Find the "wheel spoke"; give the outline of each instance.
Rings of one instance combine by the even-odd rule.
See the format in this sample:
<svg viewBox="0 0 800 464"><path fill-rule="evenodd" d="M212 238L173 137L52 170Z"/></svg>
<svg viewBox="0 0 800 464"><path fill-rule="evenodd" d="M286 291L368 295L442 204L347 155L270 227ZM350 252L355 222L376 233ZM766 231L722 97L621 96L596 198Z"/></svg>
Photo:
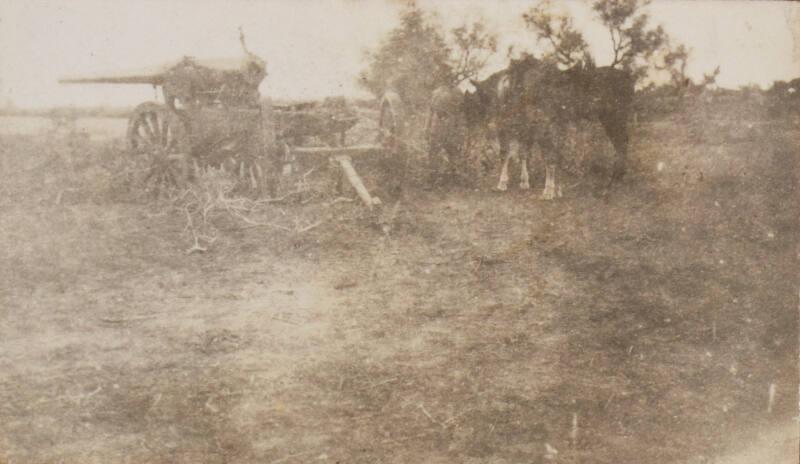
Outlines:
<svg viewBox="0 0 800 464"><path fill-rule="evenodd" d="M187 144L184 124L178 114L166 107L152 103L145 103L140 106L130 122L128 132L129 147L134 152L146 157L147 171L140 177L143 187L149 192L160 195L179 187L188 180L187 164L188 160L179 155L179 151L186 149L183 145Z"/></svg>
<svg viewBox="0 0 800 464"><path fill-rule="evenodd" d="M138 127L136 127L136 131L132 134L134 148L133 148L139 152L145 151L146 147L149 145L148 141L138 133Z"/></svg>
<svg viewBox="0 0 800 464"><path fill-rule="evenodd" d="M165 117L162 122L161 134L162 138L162 145L166 147L168 147L170 142L169 139L170 127L167 119Z"/></svg>
<svg viewBox="0 0 800 464"><path fill-rule="evenodd" d="M155 144L163 146L162 141L161 130L159 122L159 113L155 112L150 113L150 118L149 122L153 132Z"/></svg>
<svg viewBox="0 0 800 464"><path fill-rule="evenodd" d="M168 152L173 152L175 149L177 144L177 140L174 133L174 129L167 125L165 135L165 147Z"/></svg>
<svg viewBox="0 0 800 464"><path fill-rule="evenodd" d="M153 131L151 127L150 127L148 115L147 113L143 113L139 119L139 125L144 128L145 132L145 136L148 141L148 145L154 145L155 140Z"/></svg>

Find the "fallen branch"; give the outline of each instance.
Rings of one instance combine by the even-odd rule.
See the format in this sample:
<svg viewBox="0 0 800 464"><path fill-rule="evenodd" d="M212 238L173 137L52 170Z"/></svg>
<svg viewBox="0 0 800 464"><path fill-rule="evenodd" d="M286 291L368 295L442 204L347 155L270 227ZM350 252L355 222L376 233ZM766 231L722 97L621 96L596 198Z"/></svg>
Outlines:
<svg viewBox="0 0 800 464"><path fill-rule="evenodd" d="M359 284L355 281L349 280L347 281L340 282L336 284L332 287L336 290L341 290L355 287Z"/></svg>
<svg viewBox="0 0 800 464"><path fill-rule="evenodd" d="M422 403L421 403L417 405L427 417L434 423L442 427L442 428L446 428L446 426L440 422L435 419L426 409Z"/></svg>
<svg viewBox="0 0 800 464"><path fill-rule="evenodd" d="M307 192L310 189L304 188L306 189L300 189L294 190L282 196L274 198L266 198L255 201L256 204L265 203L265 204L282 202L292 196Z"/></svg>
<svg viewBox="0 0 800 464"><path fill-rule="evenodd" d="M570 190L578 186L583 183L583 180L580 180L568 186L564 187L564 190Z"/></svg>
<svg viewBox="0 0 800 464"><path fill-rule="evenodd" d="M398 378L391 378L386 380L372 384L369 388L375 388L379 386L393 382L398 380Z"/></svg>
<svg viewBox="0 0 800 464"><path fill-rule="evenodd" d="M474 409L470 408L467 408L461 412L451 417L444 421L443 425L445 426L449 426L455 422L458 419L463 416L468 412L472 411Z"/></svg>
<svg viewBox="0 0 800 464"><path fill-rule="evenodd" d="M80 190L76 188L66 188L61 190L60 190L56 197L55 202L56 205L60 205L62 200L63 194L67 192L75 192Z"/></svg>
<svg viewBox="0 0 800 464"><path fill-rule="evenodd" d="M279 464L288 460L292 458L301 456L313 453L315 451L304 451L306 452L302 452L289 455L274 461L273 460L271 464Z"/></svg>
<svg viewBox="0 0 800 464"><path fill-rule="evenodd" d="M573 413L572 416L571 427L569 437L570 442L574 448L577 444L579 431L578 422L578 417L577 413Z"/></svg>
<svg viewBox="0 0 800 464"><path fill-rule="evenodd" d="M768 398L767 413L770 414L772 413L774 405L776 393L776 387L775 383L770 383L768 390Z"/></svg>
<svg viewBox="0 0 800 464"><path fill-rule="evenodd" d="M150 315L133 316L128 318L107 318L103 317L99 318L100 321L108 323L112 323L117 324L137 321L149 319L157 317L154 313Z"/></svg>
<svg viewBox="0 0 800 464"><path fill-rule="evenodd" d="M195 237L195 242L193 246L187 250L186 249L186 254L191 254L196 252L200 253L204 253L208 251L208 249L209 248L200 246L197 237Z"/></svg>
<svg viewBox="0 0 800 464"><path fill-rule="evenodd" d="M257 222L250 219L240 213L236 212L232 214L252 227L269 227L281 230L288 232L294 231L291 228L272 223L264 222Z"/></svg>
<svg viewBox="0 0 800 464"><path fill-rule="evenodd" d="M355 200L354 199L346 197L337 197L337 198L329 202L326 206L330 207L331 206L338 203L343 202L352 202Z"/></svg>
<svg viewBox="0 0 800 464"><path fill-rule="evenodd" d="M325 220L320 220L310 225L309 225L296 230L297 233L304 233L313 229L317 227L325 222Z"/></svg>

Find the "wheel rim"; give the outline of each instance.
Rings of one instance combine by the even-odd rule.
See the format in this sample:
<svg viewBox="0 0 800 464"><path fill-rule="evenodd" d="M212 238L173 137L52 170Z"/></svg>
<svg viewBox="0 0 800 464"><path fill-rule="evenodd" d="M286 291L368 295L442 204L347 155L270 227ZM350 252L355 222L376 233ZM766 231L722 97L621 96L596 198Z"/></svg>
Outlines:
<svg viewBox="0 0 800 464"><path fill-rule="evenodd" d="M146 103L139 106L129 121L128 136L129 147L134 154L145 157L146 168L143 182L147 190L157 194L183 186L188 179L188 159L186 133L186 127L178 115L163 106L151 103Z"/></svg>
<svg viewBox="0 0 800 464"><path fill-rule="evenodd" d="M382 106L379 122L379 142L387 149L392 150L396 147L397 129L396 115L390 105L387 104Z"/></svg>
<svg viewBox="0 0 800 464"><path fill-rule="evenodd" d="M404 136L402 106L396 95L387 94L382 101L380 109L378 142L383 148L382 162L384 174L383 184L386 189L386 197L396 197L401 191L408 169L409 157L402 140Z"/></svg>
<svg viewBox="0 0 800 464"><path fill-rule="evenodd" d="M129 135L131 147L135 153L149 153L155 151L167 153L178 153L180 143L178 131L174 118L169 117L170 113L162 109L154 109L138 112L131 121L131 125Z"/></svg>

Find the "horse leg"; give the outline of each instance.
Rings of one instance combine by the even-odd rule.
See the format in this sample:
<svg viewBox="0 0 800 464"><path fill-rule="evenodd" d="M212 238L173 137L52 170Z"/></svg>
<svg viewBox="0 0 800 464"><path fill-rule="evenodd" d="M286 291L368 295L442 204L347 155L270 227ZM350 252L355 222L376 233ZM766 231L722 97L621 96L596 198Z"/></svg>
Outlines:
<svg viewBox="0 0 800 464"><path fill-rule="evenodd" d="M609 186L622 179L625 174L627 167L627 152L629 140L626 121L615 115L600 115L600 121L608 137L615 149L615 157L612 169L612 174L609 182Z"/></svg>
<svg viewBox="0 0 800 464"><path fill-rule="evenodd" d="M531 186L530 174L528 172L528 164L531 158L531 151L533 151L533 143L529 141L520 144L519 151L520 170L519 179L519 186L520 190L530 190Z"/></svg>
<svg viewBox="0 0 800 464"><path fill-rule="evenodd" d="M556 197L556 193L554 181L554 166L550 164L546 164L545 169L545 186L543 191L541 195L541 200L552 200Z"/></svg>
<svg viewBox="0 0 800 464"><path fill-rule="evenodd" d="M500 150L500 154L503 159L499 182L496 188L499 191L507 191L509 179L508 171L509 163L512 155L509 149L509 140L505 137L501 136L499 139Z"/></svg>
<svg viewBox="0 0 800 464"><path fill-rule="evenodd" d="M561 184L558 180L558 164L547 164L545 168L546 173L545 186L541 198L543 200L552 200L563 196L562 188Z"/></svg>
<svg viewBox="0 0 800 464"><path fill-rule="evenodd" d="M560 179L558 170L560 166L560 163L553 165L553 181L555 193L555 198L560 198L563 196L562 187L562 183Z"/></svg>
<svg viewBox="0 0 800 464"><path fill-rule="evenodd" d="M540 140L540 147L542 150L542 156L545 166L545 185L540 198L543 200L552 200L562 195L561 188L557 181L557 169L560 164L561 158L561 149L558 145L553 133L548 133Z"/></svg>
<svg viewBox="0 0 800 464"><path fill-rule="evenodd" d="M532 147L527 145L520 148L520 159L521 169L519 189L523 190L529 190L530 188L528 165L529 155Z"/></svg>

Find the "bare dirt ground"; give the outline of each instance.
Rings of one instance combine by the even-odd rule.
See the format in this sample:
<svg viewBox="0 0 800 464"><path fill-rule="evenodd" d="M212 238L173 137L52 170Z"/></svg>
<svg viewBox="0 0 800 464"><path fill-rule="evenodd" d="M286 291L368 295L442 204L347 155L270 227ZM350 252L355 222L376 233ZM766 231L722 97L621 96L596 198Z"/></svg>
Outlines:
<svg viewBox="0 0 800 464"><path fill-rule="evenodd" d="M284 205L275 210L287 215L325 213L326 223L300 234L260 227L228 227L206 254L186 254L185 219L131 196L114 177L119 145L46 136L2 135L0 153L0 463L335 463L439 463L598 462L696 463L797 462L797 237L798 127L787 121L715 120L701 127L680 116L642 123L633 130L632 178L606 198L594 196L590 181L581 182L554 203L537 200L543 176L534 176L535 191L499 194L479 189L407 190L398 204L390 204L392 230L384 234L355 203Z"/></svg>

